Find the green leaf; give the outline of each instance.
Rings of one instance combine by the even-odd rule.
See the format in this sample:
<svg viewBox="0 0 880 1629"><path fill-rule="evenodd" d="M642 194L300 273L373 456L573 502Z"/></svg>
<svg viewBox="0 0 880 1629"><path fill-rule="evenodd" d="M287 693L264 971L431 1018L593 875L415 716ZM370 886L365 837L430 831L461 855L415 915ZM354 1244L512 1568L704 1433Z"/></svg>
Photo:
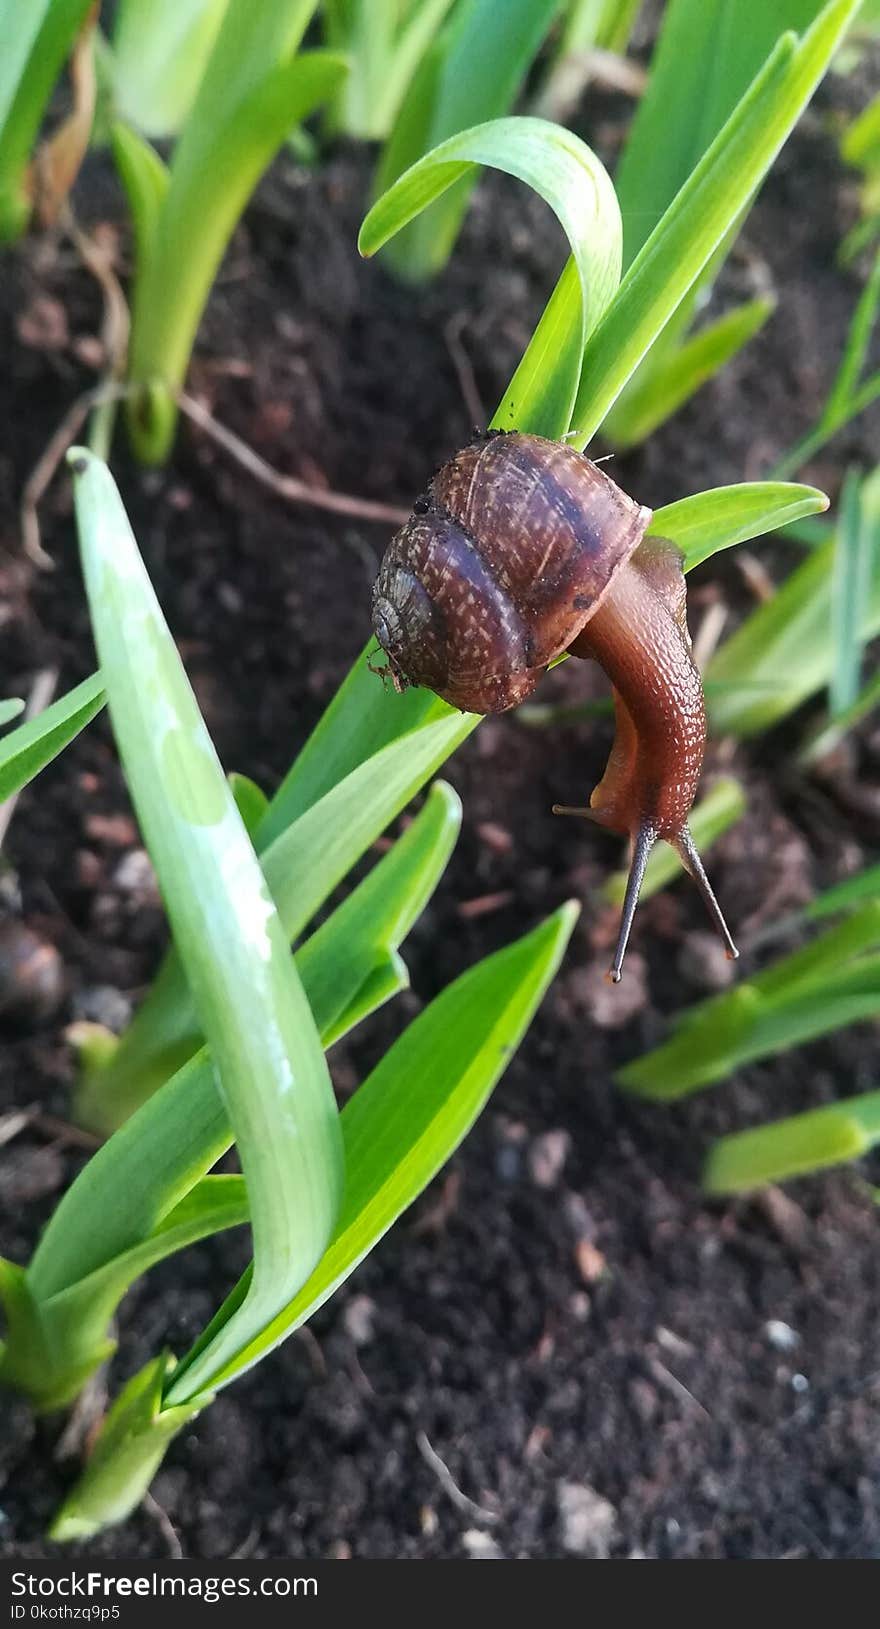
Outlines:
<svg viewBox="0 0 880 1629"><path fill-rule="evenodd" d="M230 788L248 834L252 838L265 815L268 805L268 797L252 779L237 772L232 772L228 777Z"/></svg>
<svg viewBox="0 0 880 1629"><path fill-rule="evenodd" d="M161 462L168 454L176 420L175 396L183 383L194 338L212 283L234 227L258 179L289 130L331 95L347 69L345 60L325 52L303 53L292 62L272 67L234 103L231 92L215 107L218 88L214 82L218 53L227 61L226 27L241 8L238 0L230 6L197 101L172 161L169 186L161 208L152 251L136 277L129 377L140 392L130 405L129 422L136 451L145 462ZM240 64L235 83L253 76ZM280 13L291 8L279 6L267 10ZM252 7L255 18L267 8Z"/></svg>
<svg viewBox="0 0 880 1629"><path fill-rule="evenodd" d="M0 804L31 780L64 749L103 707L105 698L102 675L96 673L52 704L37 716L20 725L0 742Z"/></svg>
<svg viewBox="0 0 880 1629"><path fill-rule="evenodd" d="M80 1300L89 1281L106 1269L105 1284L128 1286L128 1263L167 1228L170 1216L180 1217L184 1198L204 1182L204 1175L232 1142L232 1130L217 1093L212 1065L204 1048L100 1149L61 1200L38 1246L28 1274L35 1296L58 1311L67 1290ZM460 804L453 791L439 782L406 832L298 954L297 963L325 1047L387 997L406 980L398 949L440 878L460 827Z"/></svg>
<svg viewBox="0 0 880 1629"><path fill-rule="evenodd" d="M377 170L374 192L383 194L407 168L451 137L506 115L560 5L560 0L503 0L460 0L452 19L412 82ZM467 207L474 180L462 173L457 184L419 220L414 220L387 255L397 275L408 281L418 282L437 274L449 257Z"/></svg>
<svg viewBox="0 0 880 1629"><path fill-rule="evenodd" d="M371 640L356 660L275 794L258 831L256 845L262 853L283 831L354 770L384 748L427 725L455 719L461 724L464 717L427 690L413 687L400 694L389 692L369 666L370 651L376 652L376 641ZM461 740L479 721L471 714Z"/></svg>
<svg viewBox="0 0 880 1629"><path fill-rule="evenodd" d="M675 345L652 366L639 369L630 384L630 388L620 397L604 426L605 433L617 448L627 448L644 441L668 418L689 400L702 385L722 369L762 328L775 309L775 299L761 298L744 303L701 330L684 343Z"/></svg>
<svg viewBox="0 0 880 1629"><path fill-rule="evenodd" d="M768 730L828 683L833 669L835 645L829 612L835 557L834 539L816 548L785 580L771 599L758 606L714 655L704 675L713 688L709 711L715 731L747 736ZM874 570L858 621L858 638L865 641L880 632L880 571Z"/></svg>
<svg viewBox="0 0 880 1629"><path fill-rule="evenodd" d="M742 817L746 808L745 792L739 782L729 777L720 777L693 808L688 823L698 851L704 855L719 837ZM681 873L681 863L676 854L667 844L656 847L650 855L639 897L643 902L661 890ZM623 905L629 870L622 870L611 875L602 886L601 895L608 903L619 907Z"/></svg>
<svg viewBox="0 0 880 1629"><path fill-rule="evenodd" d="M880 863L866 869L825 891L805 907L804 914L808 919L817 920L860 905L866 901L880 897Z"/></svg>
<svg viewBox="0 0 880 1629"><path fill-rule="evenodd" d="M666 506L655 512L651 525L651 534L675 542L685 556L684 568L687 572L722 550L780 528L804 516L828 510L828 496L813 487L779 482L755 482L715 488Z"/></svg>
<svg viewBox="0 0 880 1629"><path fill-rule="evenodd" d="M579 444L586 446L646 353L736 222L772 163L818 83L860 0L831 0L802 41L784 36L625 273L616 298L588 344L572 421L578 431Z"/></svg>
<svg viewBox="0 0 880 1629"><path fill-rule="evenodd" d="M532 118L509 118L478 126L450 138L405 172L373 206L360 229L359 249L370 255L479 162L501 169L531 185L555 212L569 239L574 267L564 287L576 281L578 289L578 318L554 336L556 347L552 366L535 372L531 380L532 414L539 414L544 434L562 434L568 427L585 343L617 289L620 268L620 218L613 187L605 169L586 144L560 127ZM511 421L526 428L519 416Z"/></svg>
<svg viewBox="0 0 880 1629"><path fill-rule="evenodd" d="M841 141L841 154L847 163L859 168L870 169L880 166L880 92L848 127Z"/></svg>
<svg viewBox="0 0 880 1629"><path fill-rule="evenodd" d="M330 127L342 130L361 141L386 138L421 62L450 9L453 0L421 0L401 17L398 0L355 0L351 7L323 7L326 45L347 54L352 68L339 94Z"/></svg>
<svg viewBox="0 0 880 1629"><path fill-rule="evenodd" d="M279 918L150 584L109 471L91 455L77 448L70 456L86 586L114 730L133 802L160 882L173 931L234 1129L251 1208L255 1269L248 1297L217 1341L215 1362L232 1356L298 1288L321 1255L334 1222L342 1181L340 1133L333 1094L319 1038Z"/></svg>
<svg viewBox="0 0 880 1629"><path fill-rule="evenodd" d="M93 0L30 0L26 6L19 0L0 0L0 113L0 242L13 239L26 227L31 205L26 182L26 171L55 83Z"/></svg>
<svg viewBox="0 0 880 1629"><path fill-rule="evenodd" d="M851 708L858 694L864 643L859 634L863 608L870 596L872 576L880 570L880 505L871 525L867 505L863 508L861 500L861 483L855 471L849 471L844 479L831 573L830 631L832 668L829 689L829 706L832 719ZM880 495L880 474L878 470L875 485Z"/></svg>
<svg viewBox="0 0 880 1629"><path fill-rule="evenodd" d="M53 1521L49 1536L58 1543L87 1539L104 1527L125 1520L143 1499L169 1444L186 1423L194 1419L209 1398L197 1404L170 1409L162 1406L163 1389L175 1365L168 1353L153 1359L128 1382L106 1417L85 1470Z"/></svg>
<svg viewBox="0 0 880 1629"><path fill-rule="evenodd" d="M461 827L461 802L453 789L440 781L432 787L421 813L373 870L297 952L297 966L313 1011L321 1016L322 1043L329 1047L385 999L408 985L408 976L397 950L426 906L448 861Z"/></svg>
<svg viewBox="0 0 880 1629"><path fill-rule="evenodd" d="M738 1067L767 1055L772 1055L880 1012L880 955L865 953L880 948L880 902L871 902L801 950L781 959L751 980L680 1015L672 1036L662 1045L624 1067L615 1077L623 1088L650 1099L673 1100L722 1079Z"/></svg>
<svg viewBox="0 0 880 1629"><path fill-rule="evenodd" d="M20 715L24 711L26 703L20 698L10 698L0 701L0 727L3 727Z"/></svg>
<svg viewBox="0 0 880 1629"><path fill-rule="evenodd" d="M266 882L290 941L297 937L362 855L478 722L477 717L444 708L444 715L375 753L284 830L261 855ZM201 1034L179 960L174 956L167 958L158 978L105 1069L87 1083L77 1111L90 1124L115 1124L114 1097L119 1093L118 1112L122 1117L166 1080L200 1046Z"/></svg>
<svg viewBox="0 0 880 1629"><path fill-rule="evenodd" d="M822 6L820 0L716 0L708 6L704 0L668 0L658 41L651 62L647 89L638 106L615 178L625 225L625 265L632 263L664 210L668 208L741 100L786 29L800 31L813 23Z"/></svg>
<svg viewBox="0 0 880 1629"><path fill-rule="evenodd" d="M148 277L148 268L156 247L162 207L167 195L170 177L167 167L152 147L133 130L119 120L112 125L111 135L114 158L126 195L132 219L138 274L142 280Z"/></svg>
<svg viewBox="0 0 880 1629"><path fill-rule="evenodd" d="M609 175L589 148L576 137L547 121L529 118L508 118L481 125L450 138L406 171L371 209L360 230L359 246L363 254L372 254L479 162L505 171L528 183L553 208L569 239L580 289L580 319L557 354L545 390L556 405L544 411L556 412L561 431L567 427L585 343L617 289L620 269L620 218Z"/></svg>
<svg viewBox="0 0 880 1629"><path fill-rule="evenodd" d="M43 1301L33 1291L33 1274L0 1261L0 1295L7 1314L7 1342L0 1344L0 1381L25 1395L38 1412L54 1411L71 1402L98 1367L112 1356L116 1344L110 1334L116 1309L132 1284L154 1265L200 1240L251 1220L243 1178L236 1176L205 1176L145 1237L71 1285Z"/></svg>
<svg viewBox="0 0 880 1629"><path fill-rule="evenodd" d="M114 103L120 118L147 136L162 139L176 134L182 127L191 108L225 14L229 0L120 0L116 13L112 38L112 87Z"/></svg>
<svg viewBox="0 0 880 1629"><path fill-rule="evenodd" d="M703 1189L712 1194L737 1194L861 1157L880 1141L880 1092L872 1092L749 1130L732 1134L717 1141L710 1151L703 1173Z"/></svg>
<svg viewBox="0 0 880 1629"><path fill-rule="evenodd" d="M528 936L490 957L455 981L410 1025L341 1112L348 1182L334 1238L310 1281L237 1359L214 1377L212 1384L224 1385L251 1366L311 1316L343 1282L448 1159L474 1121L511 1058L559 964L579 911L569 902ZM166 1395L171 1405L196 1398L194 1374L184 1359Z"/></svg>

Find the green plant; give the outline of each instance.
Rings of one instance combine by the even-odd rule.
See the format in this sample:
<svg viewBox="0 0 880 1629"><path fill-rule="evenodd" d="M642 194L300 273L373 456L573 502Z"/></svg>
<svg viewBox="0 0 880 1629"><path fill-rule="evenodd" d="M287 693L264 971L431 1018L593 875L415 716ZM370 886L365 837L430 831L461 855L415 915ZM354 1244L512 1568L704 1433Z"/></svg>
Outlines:
<svg viewBox="0 0 880 1629"><path fill-rule="evenodd" d="M127 124L118 121L113 128L114 153L129 200L134 225L136 262L132 303L127 420L136 455L147 464L161 463L168 455L176 426L178 393L184 380L195 335L217 268L239 217L262 172L293 126L333 95L345 72L345 60L327 51L297 54L297 48L318 0L283 0L271 7L253 5L250 0L229 0L186 122L167 169L153 148Z"/></svg>
<svg viewBox="0 0 880 1629"><path fill-rule="evenodd" d="M577 101L589 78L596 53L622 55L626 50L642 4L642 0L568 0L552 57L534 107L536 113L563 122L566 114Z"/></svg>
<svg viewBox="0 0 880 1629"><path fill-rule="evenodd" d="M378 163L374 189L379 196L423 155L477 123L499 118L511 107L529 66L561 8L562 0L506 0L502 7L493 0L461 0L449 20L420 60ZM449 258L460 229L475 179L463 173L454 187L390 241L385 256L398 278L417 284L437 274Z"/></svg>
<svg viewBox="0 0 880 1629"><path fill-rule="evenodd" d="M703 1185L709 1194L732 1195L851 1161L863 1156L880 1142L880 1092L863 1094L762 1126L731 1134L718 1140L711 1149L704 1168Z"/></svg>
<svg viewBox="0 0 880 1629"><path fill-rule="evenodd" d="M880 94L879 94L848 127L841 141L841 157L861 174L860 205L862 220L848 233L840 253L845 261L851 260L864 248L872 242L880 231Z"/></svg>
<svg viewBox="0 0 880 1629"><path fill-rule="evenodd" d="M624 222L624 264L628 267L641 251L660 213L672 202L787 30L811 26L821 9L821 0L787 0L768 6L764 0L729 0L721 6L706 6L702 0L669 0L651 64L647 89L638 108L615 176ZM762 294L691 332L753 200L754 192L744 200L743 210L662 335L656 341L610 411L603 430L614 446L631 446L646 438L758 333L774 309L774 299Z"/></svg>
<svg viewBox="0 0 880 1629"><path fill-rule="evenodd" d="M0 61L0 242L16 239L28 224L34 204L34 179L31 160L49 100L78 33L94 0L33 0L26 6L15 0L0 0L0 38L4 45Z"/></svg>
<svg viewBox="0 0 880 1629"><path fill-rule="evenodd" d="M779 479L799 470L827 444L835 434L880 396L880 369L863 377L880 304L880 251L878 251L852 318L838 371L817 424L778 462L772 473Z"/></svg>
<svg viewBox="0 0 880 1629"><path fill-rule="evenodd" d="M831 537L811 550L807 558L784 581L771 598L756 608L717 652L706 669L710 715L717 731L742 736L756 735L778 723L824 687L829 686L829 728L838 736L869 709L874 691L872 680L862 694L858 693L862 646L880 631L880 477L877 471L862 481L848 480L841 511ZM817 756L815 746L808 747L809 756Z"/></svg>
<svg viewBox="0 0 880 1629"><path fill-rule="evenodd" d="M403 837L292 959L288 951L290 877L272 899L236 805L220 769L105 466L79 450L72 456L85 577L111 717L135 806L156 868L207 1046L109 1141L68 1191L26 1270L5 1263L0 1280L8 1323L0 1374L45 1410L63 1405L112 1349L109 1321L130 1283L156 1262L219 1229L250 1224L254 1263L190 1353L178 1363L157 1357L127 1389L107 1420L95 1457L56 1521L56 1537L80 1536L124 1514L141 1495L172 1435L210 1401L216 1389L250 1366L326 1298L428 1180L463 1135L513 1051L561 955L577 912L568 905L528 937L468 972L421 1013L338 1117L330 1091L323 1048L407 982L397 946L436 884L456 837L461 812L454 794L439 786ZM243 1175L207 1174L234 1137ZM314 829L309 864L320 864L329 831ZM251 787L241 800L254 815L263 802ZM343 1151L347 1184L340 1209Z"/></svg>
<svg viewBox="0 0 880 1629"><path fill-rule="evenodd" d="M177 135L188 117L230 0L120 0L115 13L111 40L103 49L103 74L112 105L112 115L148 138L159 139Z"/></svg>
<svg viewBox="0 0 880 1629"><path fill-rule="evenodd" d="M775 1054L853 1022L877 1015L880 1005L880 904L872 898L833 928L736 988L698 1004L679 1017L669 1041L622 1068L616 1079L628 1091L655 1100L672 1101L721 1080L737 1068L762 1057Z"/></svg>
<svg viewBox="0 0 880 1629"><path fill-rule="evenodd" d="M80 732L103 707L105 698L102 677L97 673L53 703L35 718L20 725L0 741L0 805L26 785ZM21 713L25 704L17 700L0 704L0 724L6 724Z"/></svg>
<svg viewBox="0 0 880 1629"><path fill-rule="evenodd" d="M655 1101L671 1101L724 1080L740 1068L880 1014L880 867L873 867L820 894L806 909L773 925L772 937L835 915L843 919L803 948L784 956L735 989L700 1003L679 1016L670 1039L618 1072L618 1083L627 1091ZM734 1194L860 1157L880 1140L880 1093L872 1092L723 1137L713 1144L704 1166L703 1185L712 1194Z"/></svg>
<svg viewBox="0 0 880 1629"><path fill-rule="evenodd" d="M320 1049L401 985L398 944L441 870L449 833L449 794L435 793L409 834L384 858L381 884L371 875L347 899L344 930L332 915L290 961L285 949L383 827L476 724L422 691L389 697L360 660L271 803L240 783L236 813L107 472L97 460L76 452L76 502L90 602L114 729L177 938L177 951L145 1006L163 1043L142 1027L139 1049L123 1039L132 1081L146 1068L157 1086L87 1165L52 1218L29 1267L3 1270L7 1328L2 1374L45 1408L70 1398L109 1350L109 1320L131 1281L170 1253L227 1226L251 1222L255 1263L181 1362L161 1354L130 1383L109 1414L91 1460L55 1523L57 1537L78 1537L124 1515L141 1494L175 1431L326 1299L441 1164L477 1113L553 972L574 919L571 907L458 980L412 1024L335 1120ZM495 418L558 437L574 423L584 443L722 240L802 108L853 12L853 0L832 0L804 41L784 41L618 288L620 219L611 184L588 148L539 121L505 121L462 134L401 178L363 224L362 247L371 251L478 162L495 162L532 182L553 203L570 234L572 257ZM752 532L757 513L782 501L822 506L819 494L725 490L677 504L677 537L702 558ZM265 1016L256 1033L232 1020L248 989ZM243 1177L209 1175L235 1139ZM334 1172L340 1135L347 1175L341 1206L334 1220ZM305 1179L295 1184L285 1157L292 1111L299 1129L290 1151Z"/></svg>
<svg viewBox="0 0 880 1629"><path fill-rule="evenodd" d="M323 0L322 17L325 41L330 49L344 53L350 64L350 73L332 104L329 116L330 127L360 139L379 140L387 138L417 68L452 8L455 0Z"/></svg>

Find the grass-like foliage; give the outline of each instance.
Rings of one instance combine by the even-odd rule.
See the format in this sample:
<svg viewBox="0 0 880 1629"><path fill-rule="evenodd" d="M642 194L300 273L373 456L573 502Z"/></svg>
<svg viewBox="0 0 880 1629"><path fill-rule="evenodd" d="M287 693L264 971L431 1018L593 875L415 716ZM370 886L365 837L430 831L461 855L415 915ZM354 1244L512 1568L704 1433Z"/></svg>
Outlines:
<svg viewBox="0 0 880 1629"><path fill-rule="evenodd" d="M533 933L463 975L404 1032L339 1117L330 1086L323 1048L407 983L398 946L439 879L459 828L459 802L447 788L436 789L409 830L292 959L289 950L292 914L314 864L346 869L344 819L334 835L321 810L307 851L294 842L300 869L261 867L231 789L218 763L106 466L86 452L72 454L83 565L104 688L129 788L156 869L204 1045L88 1164L53 1216L27 1269L4 1264L1 1283L8 1324L0 1375L46 1410L68 1401L112 1348L109 1323L128 1286L152 1265L213 1232L246 1223L252 1232L253 1264L190 1351L177 1362L161 1356L130 1386L107 1421L98 1452L55 1524L57 1537L79 1536L123 1514L140 1497L168 1441L212 1396L295 1328L341 1282L452 1152L504 1068L563 952L577 909L567 905ZM211 1176L211 1168L234 1139L242 1176ZM356 774L345 794L349 815L370 790ZM260 794L246 784L238 794L251 819L261 816ZM365 767L387 769L381 755Z"/></svg>
<svg viewBox="0 0 880 1629"><path fill-rule="evenodd" d="M880 235L880 92L848 127L841 141L841 155L847 163L861 173L861 220L849 233L842 247L842 258L849 261Z"/></svg>
<svg viewBox="0 0 880 1629"><path fill-rule="evenodd" d="M32 161L39 131L51 96L63 66L92 5L92 0L12 0L0 0L0 213L0 242L14 239L27 227L35 201L36 177Z"/></svg>
<svg viewBox="0 0 880 1629"><path fill-rule="evenodd" d="M166 139L179 133L189 114L230 0L119 0L114 16L111 38L103 51L102 66L114 116L150 139Z"/></svg>
<svg viewBox="0 0 880 1629"><path fill-rule="evenodd" d="M177 416L176 398L184 380L197 328L223 253L254 186L291 129L335 93L347 69L344 59L330 52L297 52L318 0L280 0L270 7L253 5L250 0L229 0L184 126L168 166L132 126L119 119L113 127L114 152L129 201L135 233L135 268L130 345L128 423L135 452L145 463L162 463L171 448Z"/></svg>
<svg viewBox="0 0 880 1629"><path fill-rule="evenodd" d="M706 671L710 717L718 732L754 736L777 724L818 692L828 689L827 729L804 750L813 759L870 710L877 689L873 679L861 690L861 658L864 644L880 632L880 473L862 479L848 479L832 535L809 553L769 600L758 606L716 653Z"/></svg>
<svg viewBox="0 0 880 1629"><path fill-rule="evenodd" d="M86 1469L55 1521L57 1538L81 1537L125 1515L142 1494L174 1433L325 1301L449 1157L503 1071L559 962L577 914L572 904L457 979L406 1029L338 1114L324 1050L407 983L400 947L442 873L461 818L455 794L435 786L410 828L309 937L316 915L383 831L479 722L420 690L388 695L361 657L273 798L223 775L106 465L86 452L73 453L77 526L101 674L31 735L6 737L14 791L106 698L122 764L166 906L175 946L126 1037L86 1057L80 1111L113 1133L63 1197L27 1267L5 1263L0 1277L7 1324L0 1375L44 1410L69 1401L112 1349L111 1321L129 1286L156 1263L224 1228L249 1226L253 1261L186 1354L157 1353L113 1404ZM858 0L830 0L804 35L785 35L731 108L621 276L623 231L616 193L600 161L578 138L540 119L477 120L402 171L363 222L361 248L372 253L440 204L453 220L479 164L493 164L533 186L559 216L571 255L493 422L587 445L665 328L676 321L730 236L851 23ZM138 255L132 352L132 426L142 457L163 456L198 316L226 239L264 163L294 121L340 86L340 63L323 53L294 57L312 3L257 7L230 0L168 171L133 128L118 128L115 143L134 209ZM826 504L816 490L773 482L686 496L657 517L664 535L680 542L689 564ZM793 976L806 1015L816 1012L818 981L852 978L880 937L876 905L868 905L805 954ZM241 1175L214 1175L217 1159L235 1143ZM726 820L738 805L736 790L711 817ZM773 979L764 974L758 997L773 1004Z"/></svg>
<svg viewBox="0 0 880 1629"><path fill-rule="evenodd" d="M417 159L474 125L499 118L511 108L530 64L561 8L561 0L506 0L502 7L495 0L461 0L420 60L382 152L375 179L375 194L382 195ZM446 262L457 238L475 178L462 175L451 189L389 244L387 259L397 276L408 282L421 282L436 274ZM367 0L372 30L373 2Z"/></svg>

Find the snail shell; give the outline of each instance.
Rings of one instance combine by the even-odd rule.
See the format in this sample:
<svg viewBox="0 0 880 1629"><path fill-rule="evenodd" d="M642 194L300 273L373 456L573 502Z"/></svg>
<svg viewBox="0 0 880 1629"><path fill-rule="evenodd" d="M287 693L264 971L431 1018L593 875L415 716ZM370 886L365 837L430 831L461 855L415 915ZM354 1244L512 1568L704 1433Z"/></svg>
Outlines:
<svg viewBox="0 0 880 1629"><path fill-rule="evenodd" d="M395 673L413 684L428 686L453 706L481 713L502 712L531 694L548 663L565 651L601 604L619 570L642 541L652 512L634 503L596 465L568 446L517 432L480 439L463 450L440 470L385 554L374 592L372 625Z"/></svg>
<svg viewBox="0 0 880 1629"><path fill-rule="evenodd" d="M399 689L405 682L429 687L454 707L483 714L505 711L529 696L549 663L563 652L598 660L613 684L617 731L608 765L587 809L570 810L631 837L632 861L612 979L617 981L647 859L658 837L672 844L695 879L731 957L737 954L686 825L700 775L706 736L706 718L701 679L692 657L687 627L682 557L673 544L646 535L652 512L632 500L589 459L566 445L522 433L489 433L468 445L439 471L386 551L374 589L373 627Z"/></svg>

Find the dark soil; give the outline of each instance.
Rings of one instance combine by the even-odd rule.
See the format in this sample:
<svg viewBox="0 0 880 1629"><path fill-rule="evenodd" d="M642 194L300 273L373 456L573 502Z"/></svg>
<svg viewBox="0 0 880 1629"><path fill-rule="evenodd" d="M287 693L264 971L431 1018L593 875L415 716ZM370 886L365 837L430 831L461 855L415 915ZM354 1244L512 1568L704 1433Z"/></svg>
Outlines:
<svg viewBox="0 0 880 1629"><path fill-rule="evenodd" d="M464 797L464 832L446 878L407 947L413 990L331 1056L338 1088L347 1093L402 1023L454 975L574 894L586 905L563 971L483 1118L448 1171L311 1326L218 1400L172 1447L153 1490L186 1556L547 1557L564 1552L683 1558L876 1556L880 1551L880 1314L876 1217L864 1172L844 1170L729 1208L703 1201L696 1182L702 1155L714 1134L874 1084L875 1029L867 1025L747 1070L714 1092L672 1110L640 1108L614 1090L611 1071L662 1035L671 1012L703 995L685 947L705 927L696 893L680 883L641 910L626 980L613 996L603 983L610 923L594 889L620 859L614 843L585 824L551 819L553 800L582 801L603 767L611 725L533 731L509 717L485 723L447 770ZM472 427L449 337L457 335L488 417L528 336L562 254L542 207L497 178L481 187L452 266L428 291L404 292L353 249L369 173L363 154L336 153L319 175L278 162L237 234L203 327L191 382L220 418L278 467L346 491L405 504ZM197 433L184 430L168 471L143 475L119 451L118 478L223 761L273 788L362 646L383 529L280 504ZM846 85L838 81L818 101L778 164L721 284L720 301L770 281L781 307L763 336L640 454L615 463L619 482L651 505L728 480L758 477L815 417L833 373L859 284L834 263L855 203L831 134ZM3 1029L0 1106L66 1118L73 1066L64 1030L72 1015L105 1016L141 995L162 951L163 921L148 878L128 856L139 846L104 717L22 797L6 842L5 906L60 951L69 988L58 1010L27 1030ZM26 693L38 669L58 665L63 689L94 665L63 476L42 508L44 543L58 569L39 573L20 554L16 507L22 484L68 405L91 381L101 302L70 248L43 240L8 257L2 293L0 615L3 637L0 695ZM789 770L803 720L747 749L715 745L708 772L730 762L749 788L749 814L712 852L711 874L746 947L767 909L780 913L877 854L880 738L866 729L854 748L861 812ZM246 1241L227 1236L158 1269L125 1302L110 1390L164 1343L183 1350L241 1268ZM58 1431L10 1403L0 1446L0 1554L46 1555L43 1529L76 1468L54 1457ZM21 1262L84 1154L43 1120L0 1147L2 1248ZM167 1555L171 1532L152 1507L86 1547L89 1557ZM877 461L878 413L844 433L809 473L835 494L846 466ZM720 595L739 616L750 598L736 558L721 557L692 580L692 626ZM99 165L80 191L86 225L119 218L117 195ZM594 96L588 134L611 156L626 109ZM545 683L544 698L592 694L598 678L575 662ZM759 550L778 574L797 553L778 542ZM468 1501L451 1497L425 1447L426 1439Z"/></svg>

